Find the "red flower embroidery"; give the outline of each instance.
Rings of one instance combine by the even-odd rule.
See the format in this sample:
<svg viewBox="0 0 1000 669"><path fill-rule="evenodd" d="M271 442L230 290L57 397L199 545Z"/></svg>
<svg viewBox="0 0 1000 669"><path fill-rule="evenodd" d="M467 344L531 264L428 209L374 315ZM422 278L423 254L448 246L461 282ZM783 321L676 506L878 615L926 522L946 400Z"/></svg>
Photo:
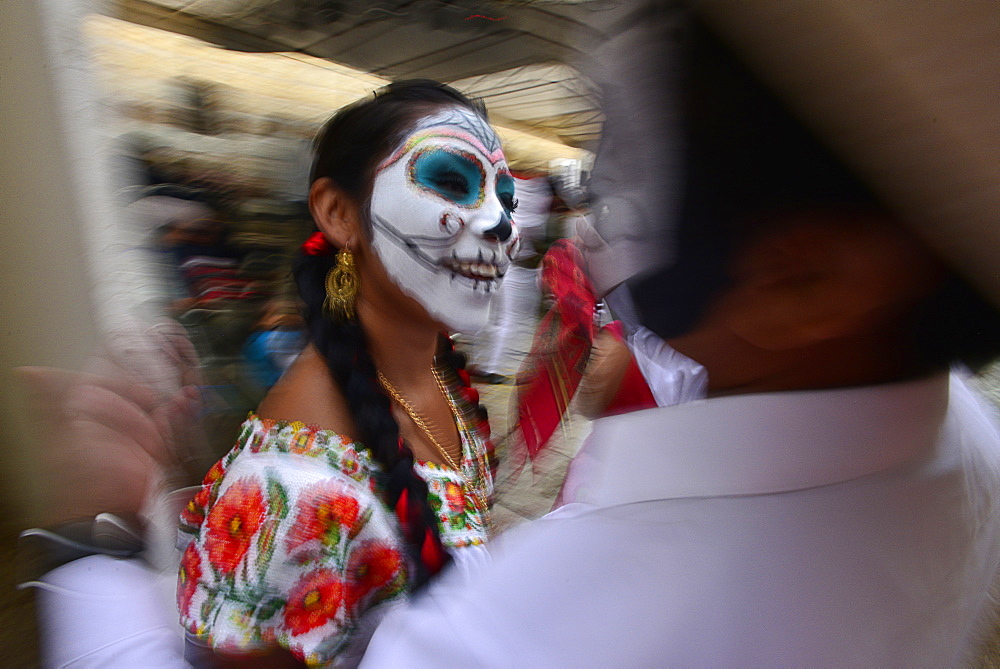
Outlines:
<svg viewBox="0 0 1000 669"><path fill-rule="evenodd" d="M349 579L347 597L349 608L353 609L357 603L372 591L382 587L394 580L403 568L402 554L390 545L376 541L369 541L357 547L352 554L348 564L347 574Z"/></svg>
<svg viewBox="0 0 1000 669"><path fill-rule="evenodd" d="M296 517L295 524L289 532L287 540L287 549L292 550L315 539L319 539L326 543L334 540L330 535L332 528L342 526L352 530L359 517L359 504L355 498L341 493L338 485L328 479L307 487L300 494L296 507Z"/></svg>
<svg viewBox="0 0 1000 669"><path fill-rule="evenodd" d="M225 471L221 459L212 466L203 479L203 484L208 485L213 483L221 478Z"/></svg>
<svg viewBox="0 0 1000 669"><path fill-rule="evenodd" d="M191 499L181 513L181 521L192 527L199 527L203 522L210 492L210 487L206 485Z"/></svg>
<svg viewBox="0 0 1000 669"><path fill-rule="evenodd" d="M187 615L190 604L197 587L198 582L202 575L200 555L195 547L195 543L191 542L186 549L181 562L177 590L177 598L179 609L182 615Z"/></svg>
<svg viewBox="0 0 1000 669"><path fill-rule="evenodd" d="M360 465L354 452L350 450L345 450L345 453L341 456L340 464L342 471L347 475L352 476L360 470Z"/></svg>
<svg viewBox="0 0 1000 669"><path fill-rule="evenodd" d="M445 483L445 494L449 507L454 511L462 511L465 507L465 495L464 491L460 485L453 482L449 481Z"/></svg>
<svg viewBox="0 0 1000 669"><path fill-rule="evenodd" d="M293 636L303 634L325 623L335 616L343 601L344 590L343 585L329 569L319 569L307 574L298 582L290 593L284 614L285 626Z"/></svg>
<svg viewBox="0 0 1000 669"><path fill-rule="evenodd" d="M260 487L251 479L244 478L231 485L219 499L209 513L206 521L207 529L204 544L211 564L217 569L225 573L233 573L248 551L253 537L261 527L266 510L263 493Z"/></svg>

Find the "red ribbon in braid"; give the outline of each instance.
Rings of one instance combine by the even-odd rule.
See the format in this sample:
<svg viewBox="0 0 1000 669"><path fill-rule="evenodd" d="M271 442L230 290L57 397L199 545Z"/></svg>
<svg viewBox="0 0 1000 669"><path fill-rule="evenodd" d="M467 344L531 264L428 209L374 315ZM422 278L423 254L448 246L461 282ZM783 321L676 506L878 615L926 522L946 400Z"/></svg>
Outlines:
<svg viewBox="0 0 1000 669"><path fill-rule="evenodd" d="M304 254L312 256L328 255L333 252L333 247L321 232L316 231L302 244L301 248Z"/></svg>
<svg viewBox="0 0 1000 669"><path fill-rule="evenodd" d="M425 535L422 543L421 552L421 559L424 564L432 574L436 573L443 567L445 560L444 551L440 541L435 540L433 533L430 528L426 528Z"/></svg>

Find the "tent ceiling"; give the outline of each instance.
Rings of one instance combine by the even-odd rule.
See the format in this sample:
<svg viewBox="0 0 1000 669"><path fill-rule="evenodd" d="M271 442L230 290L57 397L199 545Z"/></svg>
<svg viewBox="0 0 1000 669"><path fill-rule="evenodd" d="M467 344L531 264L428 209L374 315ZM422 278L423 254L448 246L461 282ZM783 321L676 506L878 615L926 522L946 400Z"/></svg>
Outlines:
<svg viewBox="0 0 1000 669"><path fill-rule="evenodd" d="M591 96L573 68L558 64L541 64L519 67L504 71L459 80L451 82L459 89L483 99L492 114L514 127L530 128L555 136L561 142L571 146L587 146L593 143L599 135L602 117Z"/></svg>
<svg viewBox="0 0 1000 669"><path fill-rule="evenodd" d="M462 90L484 98L496 121L573 146L592 149L600 127L601 115L573 69L565 65L580 60L574 44L585 43L593 32L587 25L587 14L600 2L538 2L487 0L452 2L439 0L117 0L113 14L136 23L189 35L235 50L301 52L388 78L425 77L453 83Z"/></svg>

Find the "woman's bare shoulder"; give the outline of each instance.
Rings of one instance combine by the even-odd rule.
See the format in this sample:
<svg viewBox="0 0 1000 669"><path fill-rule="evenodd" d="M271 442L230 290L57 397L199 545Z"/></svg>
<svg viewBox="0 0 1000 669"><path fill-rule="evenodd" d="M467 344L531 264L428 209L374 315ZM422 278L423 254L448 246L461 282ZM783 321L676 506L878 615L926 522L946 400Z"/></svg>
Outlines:
<svg viewBox="0 0 1000 669"><path fill-rule="evenodd" d="M343 394L333 381L325 360L312 345L308 345L270 391L258 407L257 414L262 418L291 421L298 421L357 439L357 430L349 411Z"/></svg>

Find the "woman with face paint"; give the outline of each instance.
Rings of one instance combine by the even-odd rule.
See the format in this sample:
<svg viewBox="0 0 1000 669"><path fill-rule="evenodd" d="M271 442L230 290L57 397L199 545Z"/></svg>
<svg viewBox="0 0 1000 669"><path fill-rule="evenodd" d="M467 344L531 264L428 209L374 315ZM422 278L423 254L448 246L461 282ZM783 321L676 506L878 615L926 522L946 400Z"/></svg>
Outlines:
<svg viewBox="0 0 1000 669"><path fill-rule="evenodd" d="M511 218L515 205L512 177L484 109L447 86L425 81L395 83L336 114L320 134L311 178L310 207L317 230L304 246L294 271L306 309L310 344L243 426L237 445L210 471L201 490L182 515L182 529L191 536L181 564L177 599L193 656L246 660L246 653L290 655L308 663L350 664L358 659L380 614L425 584L446 562L474 559L489 535L490 478L488 425L464 373L456 371L446 331L474 332L486 323L491 298L517 250L518 234Z"/></svg>

